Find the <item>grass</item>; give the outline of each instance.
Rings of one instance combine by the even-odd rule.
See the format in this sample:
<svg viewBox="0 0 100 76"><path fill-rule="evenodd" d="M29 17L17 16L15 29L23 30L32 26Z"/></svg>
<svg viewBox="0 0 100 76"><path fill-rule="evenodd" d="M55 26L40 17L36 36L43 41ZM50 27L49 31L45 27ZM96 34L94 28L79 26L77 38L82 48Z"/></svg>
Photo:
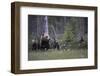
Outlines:
<svg viewBox="0 0 100 76"><path fill-rule="evenodd" d="M72 59L83 58L87 58L88 57L87 54L87 49L72 49L62 50L50 49L47 51L39 51L41 50L35 51L29 51L28 56L28 60L47 60L60 59Z"/></svg>

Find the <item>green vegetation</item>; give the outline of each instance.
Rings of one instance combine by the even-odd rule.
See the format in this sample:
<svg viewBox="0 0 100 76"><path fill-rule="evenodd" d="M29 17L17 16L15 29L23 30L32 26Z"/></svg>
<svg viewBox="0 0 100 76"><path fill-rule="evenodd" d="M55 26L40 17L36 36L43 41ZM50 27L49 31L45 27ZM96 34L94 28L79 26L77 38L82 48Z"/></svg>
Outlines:
<svg viewBox="0 0 100 76"><path fill-rule="evenodd" d="M64 45L69 46L70 44L70 48L81 48L79 47L83 48L87 48L87 33L85 33L85 29L86 29L85 25L83 26L82 27L82 22L78 22L83 20L79 18L71 18L66 24L64 27L64 33L61 39L62 41L61 45L62 44L66 44Z"/></svg>
<svg viewBox="0 0 100 76"><path fill-rule="evenodd" d="M29 57L29 60L46 60L59 59L72 59L83 58L87 58L87 50L85 49L71 49L63 50L59 50L59 51L55 49L56 50L52 49L47 50L49 51L38 51L40 50L36 51L30 51L28 57L29 55L28 59Z"/></svg>

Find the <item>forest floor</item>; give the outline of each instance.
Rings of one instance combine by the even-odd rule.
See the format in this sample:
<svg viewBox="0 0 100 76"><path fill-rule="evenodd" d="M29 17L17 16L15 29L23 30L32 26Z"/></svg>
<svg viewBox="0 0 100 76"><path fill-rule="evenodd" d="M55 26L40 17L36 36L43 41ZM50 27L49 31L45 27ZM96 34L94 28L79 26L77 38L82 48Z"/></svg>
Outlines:
<svg viewBox="0 0 100 76"><path fill-rule="evenodd" d="M60 59L74 59L83 58L87 58L88 56L87 49L72 49L62 50L50 49L47 51L39 51L41 50L35 51L29 51L28 56L28 60L47 60Z"/></svg>

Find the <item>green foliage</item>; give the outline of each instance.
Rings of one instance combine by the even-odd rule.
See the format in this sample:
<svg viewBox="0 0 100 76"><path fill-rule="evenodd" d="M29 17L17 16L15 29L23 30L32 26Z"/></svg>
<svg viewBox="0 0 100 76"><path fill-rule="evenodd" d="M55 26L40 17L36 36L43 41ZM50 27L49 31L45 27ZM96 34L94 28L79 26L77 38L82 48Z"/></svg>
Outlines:
<svg viewBox="0 0 100 76"><path fill-rule="evenodd" d="M75 29L76 21L73 19L71 19L66 25L64 28L65 28L63 36L63 41L72 42L74 41L75 37Z"/></svg>
<svg viewBox="0 0 100 76"><path fill-rule="evenodd" d="M77 18L70 18L70 20L63 26L65 26L64 29L64 33L62 37L62 44L64 44L68 47L66 48L87 48L87 33L85 34L81 33L82 32L84 31L79 29L81 29L80 26L81 26L82 28L81 23L78 22L82 20L79 18L75 19ZM82 42L79 41L81 40L77 38L81 38L81 36L82 36L84 41ZM80 35L78 35L80 33L82 34Z"/></svg>
<svg viewBox="0 0 100 76"><path fill-rule="evenodd" d="M65 41L73 41L74 37L74 31L73 33L72 27L66 27L65 29L64 36L63 37Z"/></svg>

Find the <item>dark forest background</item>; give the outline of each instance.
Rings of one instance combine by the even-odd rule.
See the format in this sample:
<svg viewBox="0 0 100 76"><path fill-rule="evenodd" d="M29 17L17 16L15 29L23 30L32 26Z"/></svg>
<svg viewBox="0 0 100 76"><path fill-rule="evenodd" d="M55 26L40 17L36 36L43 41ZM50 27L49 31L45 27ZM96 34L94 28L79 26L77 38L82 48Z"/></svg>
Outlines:
<svg viewBox="0 0 100 76"><path fill-rule="evenodd" d="M51 38L56 38L58 41L59 42L63 44L64 43L68 43L68 42L72 43L79 42L81 39L82 37L85 43L85 47L87 44L87 33L88 35L87 31L88 27L87 26L87 18L85 17L71 17L55 16L48 16L48 24L49 34ZM36 39L40 38L40 37L43 32L44 26L43 28L44 22L44 20L43 22L45 16L41 16L29 15L29 19L28 22L29 20L28 33L29 43L29 47L30 49L32 44L31 43L32 39Z"/></svg>

